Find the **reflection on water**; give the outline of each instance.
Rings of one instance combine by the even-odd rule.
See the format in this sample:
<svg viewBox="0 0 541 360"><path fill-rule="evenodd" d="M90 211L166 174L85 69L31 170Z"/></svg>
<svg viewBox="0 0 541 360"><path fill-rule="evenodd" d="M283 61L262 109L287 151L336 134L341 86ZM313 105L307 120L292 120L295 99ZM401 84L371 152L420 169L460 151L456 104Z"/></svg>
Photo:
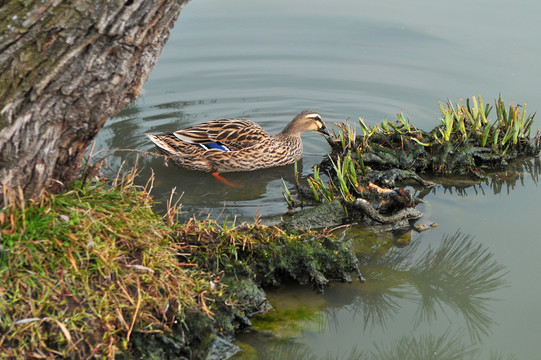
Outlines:
<svg viewBox="0 0 541 360"><path fill-rule="evenodd" d="M282 359L315 360L468 360L479 359L479 349L473 345L464 343L459 333L452 334L446 332L441 335L427 334L419 336L404 336L387 344L374 344L374 350L370 351L366 351L360 350L355 347L349 351L344 351L333 354L315 355L306 345L298 343L289 343L274 347L268 351L263 352L261 359L277 360ZM500 354L493 352L489 356L489 360L517 360L516 356Z"/></svg>
<svg viewBox="0 0 541 360"><path fill-rule="evenodd" d="M416 256L419 240L404 249L394 249L384 256L361 256L363 274L370 280L365 285L356 282L346 285L338 285L328 290L324 297L327 304L320 310L324 316L314 318L318 322L317 333L323 335L337 330L344 322L343 315L345 311L356 325L355 330L360 338L376 332L393 333L387 324L396 323L398 314L404 315L404 307L409 309L409 329L416 335L401 335L396 340L380 341L362 347L363 351L358 351L355 342L342 349L350 349L350 355L332 350L325 357L315 356L311 344L307 347L296 342L281 341L277 344L270 343L262 352L280 359L358 359L471 359L480 350L475 346L491 334L491 328L494 323L490 310L490 303L495 300L491 294L506 286L504 267L498 263L486 246L475 241L473 237L458 232L451 236L445 236L437 248L428 248ZM431 329L437 323L445 323L447 318L448 325L438 332Z"/></svg>
<svg viewBox="0 0 541 360"><path fill-rule="evenodd" d="M364 259L366 266L362 271L371 281L377 283L373 292L365 288L350 301L352 313L362 317L365 325L385 327L388 319L393 317L399 310L398 301L404 299L415 302L418 306L413 317L413 323L415 327L423 323L431 324L436 321L438 316L445 315L444 308L463 316L472 340L479 340L482 335L488 335L493 321L489 315L488 304L491 299L490 294L505 285L503 267L497 263L487 247L475 242L471 236L463 235L458 232L452 236L445 236L437 249L428 248L421 256L414 258L418 240L405 249L393 249L389 255L374 259Z"/></svg>
<svg viewBox="0 0 541 360"><path fill-rule="evenodd" d="M489 192L495 195L504 193L508 196L519 187L526 187L525 181L528 177L535 186L538 185L541 172L541 161L539 157L529 157L527 158L517 159L512 162L504 169L500 171L492 169L485 174L485 178L481 179L468 178L464 177L454 177L450 176L444 177L430 178L428 179L435 182L439 185L432 188L419 189L418 197L423 198L430 193L437 194L440 190L451 195L466 196L474 196L485 195Z"/></svg>
<svg viewBox="0 0 541 360"><path fill-rule="evenodd" d="M446 332L441 335L428 334L419 336L404 336L387 344L374 344L374 351L359 350L356 346L350 350L332 354L319 355L313 354L306 345L297 343L289 343L274 347L269 351L264 353L262 358L269 359L330 360L437 360L463 360L478 359L479 350L473 345L464 343L459 333L453 334ZM499 355L493 354L490 359L504 359ZM514 359L510 355L509 360Z"/></svg>
<svg viewBox="0 0 541 360"><path fill-rule="evenodd" d="M462 236L458 233L453 236L444 238L439 248L434 250L428 249L421 258L406 266L406 273L411 274L411 283L417 291L420 297L416 301L419 305L414 322L417 325L423 322L431 323L436 320L437 316L441 316L441 310L446 307L462 315L468 328L468 332L473 340L479 341L482 335L488 335L493 321L488 310L488 302L493 299L488 295L505 285L503 266L497 264L491 253L487 250L486 246L473 242L470 236Z"/></svg>

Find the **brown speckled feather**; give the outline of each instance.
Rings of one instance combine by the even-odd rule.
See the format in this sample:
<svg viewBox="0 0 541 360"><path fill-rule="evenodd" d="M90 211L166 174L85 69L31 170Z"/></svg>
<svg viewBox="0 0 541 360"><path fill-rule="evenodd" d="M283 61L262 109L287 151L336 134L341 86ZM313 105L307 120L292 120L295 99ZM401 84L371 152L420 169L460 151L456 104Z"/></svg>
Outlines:
<svg viewBox="0 0 541 360"><path fill-rule="evenodd" d="M215 120L184 129L172 132L180 141L197 144L202 144L212 142L219 142L224 144L228 144L236 150L251 146L270 136L261 126L254 122L249 120L233 119L224 119L220 120Z"/></svg>
<svg viewBox="0 0 541 360"><path fill-rule="evenodd" d="M249 120L229 119L215 120L163 135L146 134L162 152L176 165L186 169L213 172L226 172L247 171L290 164L299 159L302 155L303 148L300 136L305 131L314 130L327 134L325 126L321 119L320 115L313 111L305 110L295 117L284 129L280 134L271 136L257 124ZM229 150L209 148L204 145L210 143L217 143Z"/></svg>

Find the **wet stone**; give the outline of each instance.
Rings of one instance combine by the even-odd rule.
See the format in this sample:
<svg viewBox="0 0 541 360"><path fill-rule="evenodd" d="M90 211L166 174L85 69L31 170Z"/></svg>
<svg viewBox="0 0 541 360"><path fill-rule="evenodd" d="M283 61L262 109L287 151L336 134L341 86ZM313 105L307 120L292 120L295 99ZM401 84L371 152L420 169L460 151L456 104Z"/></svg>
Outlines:
<svg viewBox="0 0 541 360"><path fill-rule="evenodd" d="M209 347L207 355L205 358L207 360L220 360L227 359L231 357L240 351L240 348L236 345L225 339L219 336L215 336L213 340Z"/></svg>
<svg viewBox="0 0 541 360"><path fill-rule="evenodd" d="M307 229L321 228L341 225L346 217L346 214L339 200L335 200L333 201L320 204L312 208L304 209L298 212L289 220L283 223L284 227Z"/></svg>

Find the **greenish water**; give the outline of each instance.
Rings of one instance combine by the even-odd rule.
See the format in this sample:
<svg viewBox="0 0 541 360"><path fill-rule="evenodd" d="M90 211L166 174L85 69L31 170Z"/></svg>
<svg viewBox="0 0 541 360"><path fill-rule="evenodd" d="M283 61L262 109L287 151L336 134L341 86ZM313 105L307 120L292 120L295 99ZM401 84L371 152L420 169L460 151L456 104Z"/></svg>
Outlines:
<svg viewBox="0 0 541 360"><path fill-rule="evenodd" d="M216 118L239 117L255 120L271 133L278 133L297 112L308 107L319 111L328 123L363 117L371 125L402 111L417 127L430 131L439 121L438 101L456 100L481 93L486 102L491 102L501 93L506 103L528 102L528 111L541 111L540 20L541 3L530 1L427 2L390 0L377 2L323 1L279 1L260 3L245 1L194 0L184 8L158 64L148 80L139 99L108 122L97 138L96 150L122 148L156 151L143 133L173 130ZM541 348L540 274L541 226L538 209L541 192L538 185L539 166L532 162L530 169L510 174L508 182L496 182L470 187L438 187L424 195L422 223L438 222L438 227L422 234L412 234L412 245L395 251L392 257L377 260L366 258L362 269L368 281L364 284L336 284L319 296L308 289L284 288L270 294L278 310L297 313L287 324L296 331L285 331L277 325L273 336L266 332L244 335L241 340L254 346L248 357L296 359L409 358L404 349L416 350L412 358L538 359ZM289 167L229 175L228 180L243 184L243 188L230 188L216 182L210 175L179 170L154 157L139 157L142 183L154 172L154 197L165 204L173 187L182 197L185 217L195 214L251 220L257 215L269 222L285 213L287 206L282 197L282 177L292 189L293 167ZM302 173L306 176L330 149L318 134L305 134ZM128 168L137 161L134 153L118 152L109 157L106 174L115 174L123 160ZM445 252L452 254L440 268L429 262ZM496 266L490 272L478 266L486 257ZM458 230L463 235L456 237L450 251L444 239L452 239ZM415 262L425 259L424 267Z"/></svg>

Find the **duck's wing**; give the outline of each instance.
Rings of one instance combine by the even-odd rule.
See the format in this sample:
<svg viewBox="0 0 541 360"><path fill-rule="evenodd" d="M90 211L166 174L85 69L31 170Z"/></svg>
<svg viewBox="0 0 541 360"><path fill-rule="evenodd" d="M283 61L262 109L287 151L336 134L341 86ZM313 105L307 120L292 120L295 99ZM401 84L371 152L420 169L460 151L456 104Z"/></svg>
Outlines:
<svg viewBox="0 0 541 360"><path fill-rule="evenodd" d="M269 135L261 126L254 122L249 120L233 119L224 119L220 120L215 120L204 123L188 128L176 131L172 134L180 140L192 144L206 145L204 147L216 148L214 144L222 145L231 150L237 150L254 145L269 137Z"/></svg>

